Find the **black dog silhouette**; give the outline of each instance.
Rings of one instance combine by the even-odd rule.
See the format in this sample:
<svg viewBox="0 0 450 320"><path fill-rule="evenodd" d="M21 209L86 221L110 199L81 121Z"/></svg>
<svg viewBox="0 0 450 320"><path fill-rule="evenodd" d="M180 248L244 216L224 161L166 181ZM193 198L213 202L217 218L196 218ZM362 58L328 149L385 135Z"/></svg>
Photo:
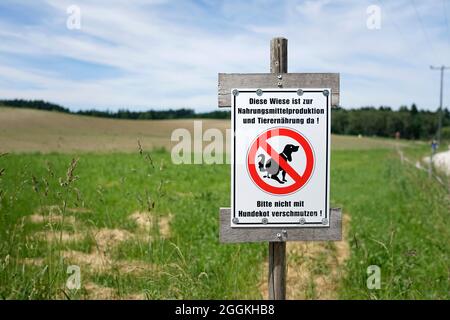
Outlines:
<svg viewBox="0 0 450 320"><path fill-rule="evenodd" d="M287 181L285 177L286 175L286 171L280 167L278 163L271 158L269 158L266 163L264 154L257 155L260 159L258 163L258 167L261 172L265 172L268 174L263 178L270 178L276 180L278 183L283 184ZM282 153L278 155L288 162L292 162L292 152L298 152L299 146L295 146L291 144L287 144L284 148ZM282 173L282 181L278 176L281 171Z"/></svg>

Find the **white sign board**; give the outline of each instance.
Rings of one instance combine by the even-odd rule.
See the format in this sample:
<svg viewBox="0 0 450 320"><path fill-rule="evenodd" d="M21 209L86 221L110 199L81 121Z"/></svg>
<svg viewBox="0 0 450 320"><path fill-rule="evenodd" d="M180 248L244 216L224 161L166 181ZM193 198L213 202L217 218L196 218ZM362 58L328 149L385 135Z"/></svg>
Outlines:
<svg viewBox="0 0 450 320"><path fill-rule="evenodd" d="M331 93L330 88L310 89L244 89L236 88L231 91L232 105L232 128L233 136L231 148L232 152L232 190L231 227L329 227L329 185Z"/></svg>

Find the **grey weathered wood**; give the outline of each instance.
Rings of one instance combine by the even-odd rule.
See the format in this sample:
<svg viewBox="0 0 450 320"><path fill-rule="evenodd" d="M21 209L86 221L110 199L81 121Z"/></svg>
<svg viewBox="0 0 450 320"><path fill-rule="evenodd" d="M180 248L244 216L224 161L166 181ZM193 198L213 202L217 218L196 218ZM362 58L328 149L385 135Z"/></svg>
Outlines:
<svg viewBox="0 0 450 320"><path fill-rule="evenodd" d="M277 74L283 73L287 73L288 67L288 40L285 38L275 38L271 40L270 55L270 72L279 75Z"/></svg>
<svg viewBox="0 0 450 320"><path fill-rule="evenodd" d="M269 295L269 299L274 300L285 300L286 294L286 242L269 242L269 275L268 279ZM288 69L287 44L287 39L283 38L275 38L271 40L270 59L270 69L271 73L278 74L279 81L281 81L283 74L287 73ZM277 83L280 88L281 82Z"/></svg>
<svg viewBox="0 0 450 320"><path fill-rule="evenodd" d="M269 299L285 299L286 293L286 241L340 241L342 237L342 217L340 209L331 209L329 215L330 227L310 227L304 228L297 227L283 228L279 227L261 228L231 228L231 208L220 208L220 241L224 243L255 242L269 241ZM339 73L288 73L287 38L275 38L271 41L270 60L270 73L258 74L227 74L219 73L218 78L218 101L219 107L231 107L231 89L238 88L331 88L331 106L339 106Z"/></svg>
<svg viewBox="0 0 450 320"><path fill-rule="evenodd" d="M286 242L269 242L269 287L269 300L286 300Z"/></svg>
<svg viewBox="0 0 450 320"><path fill-rule="evenodd" d="M330 210L330 227L317 227L297 228L293 227L285 228L278 227L268 228L231 228L230 223L231 208L220 208L220 242L225 243L265 242L306 241L342 241L342 216L340 208L334 208ZM276 236L280 233L281 237Z"/></svg>
<svg viewBox="0 0 450 320"><path fill-rule="evenodd" d="M229 73L218 73L218 103L219 107L231 107L231 89L236 88L259 88L263 89L268 88L277 88L280 82L282 88L330 88L332 93L331 98L331 106L339 106L340 80L339 73L283 73L281 79L277 79L279 74L263 73Z"/></svg>

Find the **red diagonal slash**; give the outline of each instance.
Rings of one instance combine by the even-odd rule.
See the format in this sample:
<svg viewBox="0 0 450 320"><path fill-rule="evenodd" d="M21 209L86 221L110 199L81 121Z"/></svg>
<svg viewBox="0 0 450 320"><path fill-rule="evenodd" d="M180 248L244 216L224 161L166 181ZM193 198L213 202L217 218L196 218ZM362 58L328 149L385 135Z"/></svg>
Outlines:
<svg viewBox="0 0 450 320"><path fill-rule="evenodd" d="M247 166L249 174L256 185L264 191L277 195L282 195L291 193L296 191L303 187L308 181L313 171L314 165L314 155L310 144L302 135L293 129L283 128L274 128L269 130L258 136L256 140L250 146L247 156ZM305 153L306 159L306 164L305 171L301 174L295 171L284 158L281 157L267 142L268 139L277 136L287 136L297 141ZM288 185L274 186L269 184L263 180L257 171L257 166L255 162L255 156L260 146L274 161L278 163L281 168L294 180L294 184Z"/></svg>
<svg viewBox="0 0 450 320"><path fill-rule="evenodd" d="M280 157L279 153L278 153L268 144L266 140L261 142L260 142L259 146L275 161L276 161L279 166L286 171L293 180L297 182L301 180L301 175L294 170L283 157Z"/></svg>

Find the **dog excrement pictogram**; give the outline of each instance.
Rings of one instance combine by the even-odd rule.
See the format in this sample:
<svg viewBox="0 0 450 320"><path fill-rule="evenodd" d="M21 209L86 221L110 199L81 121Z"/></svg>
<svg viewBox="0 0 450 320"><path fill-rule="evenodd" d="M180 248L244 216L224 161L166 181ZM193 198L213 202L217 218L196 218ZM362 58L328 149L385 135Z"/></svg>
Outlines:
<svg viewBox="0 0 450 320"><path fill-rule="evenodd" d="M258 136L249 149L247 157L247 166L249 174L254 182L258 187L266 192L276 195L284 195L292 193L303 187L308 181L312 174L314 166L314 154L310 143L298 132L294 130L286 128L275 128L267 131ZM278 140L278 148L271 144L273 140Z"/></svg>

